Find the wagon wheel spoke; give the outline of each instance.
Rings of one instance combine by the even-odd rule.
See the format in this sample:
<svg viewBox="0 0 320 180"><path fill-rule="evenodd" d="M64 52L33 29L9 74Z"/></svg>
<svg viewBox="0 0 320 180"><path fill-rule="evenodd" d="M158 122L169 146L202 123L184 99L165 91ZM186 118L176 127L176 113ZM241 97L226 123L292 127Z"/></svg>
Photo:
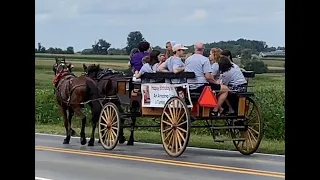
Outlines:
<svg viewBox="0 0 320 180"><path fill-rule="evenodd" d="M101 137L102 138L106 136L108 130L106 129Z"/></svg>
<svg viewBox="0 0 320 180"><path fill-rule="evenodd" d="M249 109L247 111L248 113L251 106L251 108L250 113L245 114L248 116L250 116L254 108L253 102L252 104L249 100L246 101L249 101L248 104Z"/></svg>
<svg viewBox="0 0 320 180"><path fill-rule="evenodd" d="M176 113L178 112L176 112L178 104L176 100L175 100L171 103L173 104L172 107L172 111L173 115L172 119L175 120L172 122L176 123L177 119L177 114Z"/></svg>
<svg viewBox="0 0 320 180"><path fill-rule="evenodd" d="M113 123L115 121L116 117L117 116L112 116L111 123Z"/></svg>
<svg viewBox="0 0 320 180"><path fill-rule="evenodd" d="M249 125L248 130L251 130L258 135L259 135L259 132L251 127Z"/></svg>
<svg viewBox="0 0 320 180"><path fill-rule="evenodd" d="M164 142L166 142L167 141L169 137L172 137L170 136L173 132L173 129L171 129L167 134L166 138L165 136Z"/></svg>
<svg viewBox="0 0 320 180"><path fill-rule="evenodd" d="M174 135L173 136L174 131L172 131L172 134L171 132L170 136L167 146L169 147L167 148L173 150L173 143L172 143ZM170 147L171 144L171 149Z"/></svg>
<svg viewBox="0 0 320 180"><path fill-rule="evenodd" d="M249 134L253 137L253 139L255 142L256 144L257 140L255 136L254 136L250 129L248 129Z"/></svg>
<svg viewBox="0 0 320 180"><path fill-rule="evenodd" d="M101 123L99 124L102 125L104 127L105 127L106 130L108 128L107 124ZM102 130L101 129L101 131L102 131Z"/></svg>
<svg viewBox="0 0 320 180"><path fill-rule="evenodd" d="M176 106L174 106L175 108L175 118L177 125L179 120L178 121L178 117L180 120L180 116L182 108L181 106L180 108L181 104L179 101L176 101Z"/></svg>
<svg viewBox="0 0 320 180"><path fill-rule="evenodd" d="M113 143L115 140L115 138L117 135L114 130L111 130L113 138L112 139Z"/></svg>
<svg viewBox="0 0 320 180"><path fill-rule="evenodd" d="M105 113L104 113L101 117L106 124L107 124L107 121L105 115L104 117Z"/></svg>
<svg viewBox="0 0 320 180"><path fill-rule="evenodd" d="M114 130L118 130L118 128L113 126L114 127L110 127Z"/></svg>
<svg viewBox="0 0 320 180"><path fill-rule="evenodd" d="M178 145L178 138L176 130L174 134L175 138L175 152L177 153L179 149L179 145L178 147L179 143Z"/></svg>
<svg viewBox="0 0 320 180"><path fill-rule="evenodd" d="M109 131L107 129L106 134L106 136L103 142L105 143L103 144L107 144L105 145L109 146L108 142L109 136Z"/></svg>
<svg viewBox="0 0 320 180"><path fill-rule="evenodd" d="M179 127L187 123L187 121L185 121L181 123L176 126Z"/></svg>
<svg viewBox="0 0 320 180"><path fill-rule="evenodd" d="M107 107L105 111L106 112L105 116L106 114L106 119L109 124L110 115L109 112L109 107Z"/></svg>
<svg viewBox="0 0 320 180"><path fill-rule="evenodd" d="M251 143L251 147L253 150L254 147L251 137L250 131L246 131L248 132L248 137L250 145Z"/></svg>
<svg viewBox="0 0 320 180"><path fill-rule="evenodd" d="M162 121L163 123L167 125L172 126L172 124L166 121Z"/></svg>
<svg viewBox="0 0 320 180"><path fill-rule="evenodd" d="M118 121L114 122L113 122L111 126L114 127L116 124L117 126Z"/></svg>
<svg viewBox="0 0 320 180"><path fill-rule="evenodd" d="M180 131L180 130L177 129L177 132L180 137L183 141L184 143L186 141L183 135Z"/></svg>
<svg viewBox="0 0 320 180"><path fill-rule="evenodd" d="M173 120L171 118L167 113L168 112L164 112L164 113L168 119L171 123L172 124L173 124ZM171 113L170 112L170 114L171 114ZM164 120L164 122L165 122L165 121Z"/></svg>
<svg viewBox="0 0 320 180"><path fill-rule="evenodd" d="M187 133L187 131L179 127L177 127L177 129L185 133Z"/></svg>
<svg viewBox="0 0 320 180"><path fill-rule="evenodd" d="M113 114L115 113L113 109L112 108L110 117L112 117L111 123L112 121L113 123L113 119L114 120L116 116Z"/></svg>
<svg viewBox="0 0 320 180"><path fill-rule="evenodd" d="M176 123L179 124L181 120L182 120L186 113L187 112L183 112L183 113L179 118ZM185 122L186 122L186 121L185 120Z"/></svg>
<svg viewBox="0 0 320 180"><path fill-rule="evenodd" d="M168 129L163 130L163 133L167 133L166 132L173 129L172 125L171 127L167 128Z"/></svg>
<svg viewBox="0 0 320 180"><path fill-rule="evenodd" d="M107 123L108 123L107 119L108 120L107 114L105 109L103 112L104 116L102 116L103 120Z"/></svg>
<svg viewBox="0 0 320 180"><path fill-rule="evenodd" d="M166 112L165 113L169 120L170 119L173 124L174 122L173 119L175 119L174 115L173 115L173 112L172 112L170 105L168 105L168 108L171 116L170 116L171 118L169 118L169 116L166 114ZM171 119L172 118L172 119Z"/></svg>

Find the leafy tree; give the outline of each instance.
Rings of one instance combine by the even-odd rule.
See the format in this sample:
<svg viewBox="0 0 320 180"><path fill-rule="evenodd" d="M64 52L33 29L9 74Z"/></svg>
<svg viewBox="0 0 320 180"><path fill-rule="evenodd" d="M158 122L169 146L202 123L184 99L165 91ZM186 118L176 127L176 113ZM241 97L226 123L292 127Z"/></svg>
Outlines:
<svg viewBox="0 0 320 180"><path fill-rule="evenodd" d="M241 54L241 61L240 59L241 65L243 65L245 67L249 61L250 61L252 57L252 53L251 49L244 49Z"/></svg>
<svg viewBox="0 0 320 180"><path fill-rule="evenodd" d="M142 33L139 31L133 31L128 34L127 41L127 46L125 47L127 54L130 54L130 51L134 48L138 48L139 43L143 41L145 41L145 39L143 37Z"/></svg>
<svg viewBox="0 0 320 180"><path fill-rule="evenodd" d="M93 45L92 46L92 50L94 54L96 54L107 55L108 53L108 49L110 48L111 44L106 41L102 39L99 39L98 42Z"/></svg>
<svg viewBox="0 0 320 180"><path fill-rule="evenodd" d="M66 52L66 54L74 54L74 48L72 46L68 46L70 47L67 47Z"/></svg>

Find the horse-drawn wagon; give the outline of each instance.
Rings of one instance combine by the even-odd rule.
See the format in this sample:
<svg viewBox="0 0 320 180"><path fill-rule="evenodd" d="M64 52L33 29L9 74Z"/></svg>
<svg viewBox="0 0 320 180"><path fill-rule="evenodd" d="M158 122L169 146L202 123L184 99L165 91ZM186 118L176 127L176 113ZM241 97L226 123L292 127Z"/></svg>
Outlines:
<svg viewBox="0 0 320 180"><path fill-rule="evenodd" d="M108 150L114 149L121 140L124 127L131 127L131 134L130 138L133 144L133 132L135 125L136 117L145 117L160 118L158 125L152 127L160 127L160 133L164 149L169 156L178 157L183 153L188 145L190 136L191 128L208 128L213 137L216 142L232 141L239 152L245 155L253 154L259 147L263 134L263 122L259 107L252 97L255 95L251 92L244 92L240 93L234 92L230 92L228 98L232 106L236 110L236 114L230 115L213 116L211 112L216 103L215 95L208 85L201 94L190 91L188 83L181 84L165 83L148 83L134 82L131 77L116 80L116 95L105 97L108 101L103 107L98 121L99 137L101 143L104 148ZM193 72L182 72L177 74L171 73L145 73L143 76L144 82L150 82L151 79L163 78L169 80L179 78L189 79L195 76ZM222 139L217 139L215 134L221 130L228 130L230 137ZM246 78L254 78L254 72L242 72ZM131 126L124 126L124 119L131 119L133 123ZM203 121L205 125L192 125L196 120ZM224 123L214 123L219 121ZM138 126L142 128L147 126Z"/></svg>

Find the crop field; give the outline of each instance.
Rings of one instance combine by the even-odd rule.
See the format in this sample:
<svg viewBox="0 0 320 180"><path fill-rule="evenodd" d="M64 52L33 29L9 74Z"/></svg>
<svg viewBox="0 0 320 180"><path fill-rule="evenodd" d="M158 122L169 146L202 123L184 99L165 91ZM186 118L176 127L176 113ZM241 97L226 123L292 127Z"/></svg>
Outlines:
<svg viewBox="0 0 320 180"><path fill-rule="evenodd" d="M75 65L77 71L82 69L82 65L83 63L90 64L99 64L103 67L108 67L114 69L121 70L126 69L128 68L127 64L129 59L129 57L125 55L89 55L71 54L73 55L67 54L46 54L36 53L35 56L35 65L40 68L40 67L44 67L48 68L50 66L51 68L55 57L59 57L63 56L65 57L67 61L69 61ZM283 73L284 71L284 62L285 62L284 58L262 58L263 62L268 65L269 72L276 73ZM234 58L234 62L239 65L240 63L240 59Z"/></svg>
<svg viewBox="0 0 320 180"><path fill-rule="evenodd" d="M259 102L265 122L265 135L258 152L284 154L284 113L285 91L285 86L284 81L285 77L285 73L268 73L266 74L258 75L253 79L249 83L255 87L249 89L255 93L257 102ZM41 60L36 57L35 65L36 71L35 75L36 95L36 131L46 133L64 134L64 130L62 118L58 111L53 92L53 87L52 82L53 78L52 65L55 60ZM192 146L223 149L236 150L230 142L223 143L213 143L212 137L208 133L207 129L193 129L192 132L190 145ZM127 61L124 60L119 62L109 60L107 61L101 62L94 60L90 61L82 60L79 61L71 60L75 67L74 71L76 75L80 75L82 72L82 63L99 63L103 68L107 67L117 69L127 69ZM138 128L135 134L137 140L141 142L146 142L161 143L160 138L159 129L153 128L140 129ZM154 122L144 118L140 118L137 122L138 124L149 125L154 125ZM77 131L79 134L79 118L75 117L72 125ZM89 125L90 113L86 110L88 117L88 125ZM199 125L203 122L195 122ZM90 132L90 126L87 131Z"/></svg>

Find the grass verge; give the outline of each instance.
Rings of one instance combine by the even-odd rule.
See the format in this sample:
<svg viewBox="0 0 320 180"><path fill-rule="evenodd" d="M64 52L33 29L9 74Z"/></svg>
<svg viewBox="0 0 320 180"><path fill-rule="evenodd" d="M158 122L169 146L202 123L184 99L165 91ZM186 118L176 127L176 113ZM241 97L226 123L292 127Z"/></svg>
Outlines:
<svg viewBox="0 0 320 180"><path fill-rule="evenodd" d="M211 136L204 135L200 135L192 134L189 142L189 146L214 149L231 150L235 151L236 150L232 142L228 142L220 143L213 142L213 140ZM263 139L257 152L263 153L274 154L285 154L285 142L283 141L270 140L266 139ZM152 143L161 144L161 140L160 133L158 132L144 131L140 130L135 132L135 140L139 142ZM35 133L47 133L52 134L65 135L65 130L62 124L54 124L49 125L41 124L35 124ZM81 132L79 126L73 125L73 129L76 131L77 135ZM86 127L86 134L89 138L91 131L91 127ZM129 131L125 129L125 134L126 138L129 138ZM98 134L96 132L95 136L98 138Z"/></svg>

